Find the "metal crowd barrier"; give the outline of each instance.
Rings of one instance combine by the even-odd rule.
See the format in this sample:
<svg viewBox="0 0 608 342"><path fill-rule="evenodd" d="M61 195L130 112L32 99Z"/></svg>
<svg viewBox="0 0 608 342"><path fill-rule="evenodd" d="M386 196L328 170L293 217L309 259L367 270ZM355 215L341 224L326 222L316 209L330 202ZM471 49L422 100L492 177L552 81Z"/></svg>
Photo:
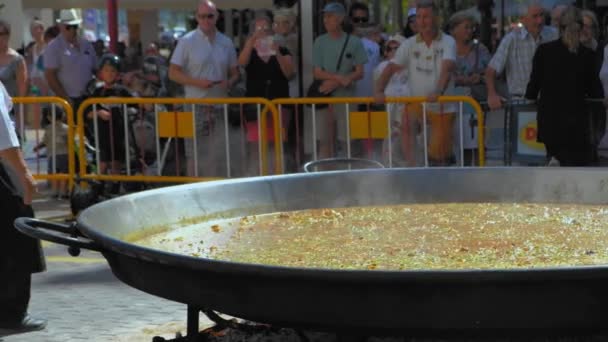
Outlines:
<svg viewBox="0 0 608 342"><path fill-rule="evenodd" d="M99 151L98 120L97 113L98 105L121 105L125 129L125 157L126 175L121 174L103 175L87 169L87 158L79 158L79 176L81 180L148 182L157 182L176 183L218 179L221 177L199 177L197 173L198 165L196 133L197 121L195 105L223 106L224 133L226 140L226 177L231 178L231 165L229 129L229 105L240 105L249 104L257 106L258 127L267 127L267 119L266 114L269 110L274 120L273 130L276 138L281 135L279 114L275 106L265 98L203 98L197 99L175 98L128 98L89 98L80 105L77 112L78 123L77 128L77 133L81 141L85 141L85 110L89 108L93 110L94 141L90 142L95 148L94 159L99 167L100 162ZM155 127L156 160L158 169L157 175L132 174L131 161L129 148L128 105L154 105ZM160 147L161 130L167 131L171 133L164 133L162 137L187 138L193 139L194 176L162 176L162 159L164 154ZM260 153L260 172L262 176L268 174L268 146L266 142L266 129L260 129L259 149ZM159 112L159 105L174 105L191 106L191 112L173 111ZM275 149L275 157L278 162L275 165L275 173L281 173L282 158L280 149ZM80 155L86 155L84 144L79 144ZM161 124L173 126L171 128L161 127ZM181 122L182 128L178 127Z"/></svg>
<svg viewBox="0 0 608 342"><path fill-rule="evenodd" d="M530 165L544 165L546 162L546 151L544 145L536 141L538 128L536 119L537 113L537 101L527 99L520 95L515 95L510 98L502 101L504 113L503 136L503 161L505 166L511 166L514 160L517 162L526 163ZM587 105L598 104L600 105L604 103L604 98L587 98L585 101ZM488 106L487 101L480 104L484 107ZM594 111L590 108L584 108L580 110ZM594 131L591 122L589 128ZM526 139L525 144L521 140ZM522 128L526 131L522 133Z"/></svg>
<svg viewBox="0 0 608 342"><path fill-rule="evenodd" d="M66 115L66 122L68 129L68 139L67 143L68 157L68 173L44 173L39 170L33 173L34 178L40 180L64 180L68 181L68 188L72 189L74 182L73 176L76 172L75 152L74 143L74 113L70 104L64 99L57 97L13 97L12 100L18 115L18 126L22 144L26 138L25 119L26 112L25 105L40 104L51 104L51 123L52 141L55 146L56 142L56 135L57 133L55 129L57 106L61 107ZM47 162L51 163L51 169L56 170L57 161L56 152L51 155L47 157ZM41 109L34 113L34 120L37 126L41 119ZM39 127L36 127L36 143L40 142L38 134ZM54 145L52 149L55 152L56 149Z"/></svg>
<svg viewBox="0 0 608 342"><path fill-rule="evenodd" d="M346 105L346 154L347 158L351 158L351 138L350 129L351 125L350 120L350 105L367 105L368 112L371 116L371 111L370 106L375 103L375 99L370 97L360 98L348 98L326 97L322 98L290 98L276 99L271 102L281 110L282 105L312 105L312 147L313 160L318 160L317 149L316 118L317 120L316 106L321 104L332 105ZM477 115L477 121L479 160L479 166L485 166L485 138L484 113L479 103L471 97L459 96L443 96L438 98L438 103L459 103L459 108L458 112L460 125L459 133L460 147L461 153L460 158L464 167L463 128L463 106L465 103L471 105ZM423 127L427 127L427 99L424 97L387 97L384 103L417 104L421 104L423 109ZM388 135L387 135L389 150L389 163L388 167L392 167L391 121L390 118L387 122ZM423 129L425 161L425 167L429 167L427 145L427 134L426 129ZM367 118L371 123L371 117Z"/></svg>

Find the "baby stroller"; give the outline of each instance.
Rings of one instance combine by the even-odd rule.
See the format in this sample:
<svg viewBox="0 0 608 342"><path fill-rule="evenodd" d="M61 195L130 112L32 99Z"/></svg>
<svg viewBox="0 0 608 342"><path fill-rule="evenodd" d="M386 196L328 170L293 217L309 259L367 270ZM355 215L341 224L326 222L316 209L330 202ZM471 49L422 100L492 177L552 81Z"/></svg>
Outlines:
<svg viewBox="0 0 608 342"><path fill-rule="evenodd" d="M125 143L128 150L125 160L121 160L123 164L120 174L142 174L151 160L156 159L155 137L156 126L153 117L146 116L136 105L128 105L126 111L126 122ZM72 192L70 201L72 213L76 215L84 209L94 204L121 194L122 190L127 193L145 189L149 185L139 182L119 182L88 180L84 180L77 178L75 187ZM84 156L78 156L87 159L87 173L94 173L98 169L99 153L96 149L94 131L89 127L87 134L87 143ZM112 105L108 106L101 104L97 108L104 108L109 110L113 107L124 108L123 105ZM94 89L94 86L88 88Z"/></svg>

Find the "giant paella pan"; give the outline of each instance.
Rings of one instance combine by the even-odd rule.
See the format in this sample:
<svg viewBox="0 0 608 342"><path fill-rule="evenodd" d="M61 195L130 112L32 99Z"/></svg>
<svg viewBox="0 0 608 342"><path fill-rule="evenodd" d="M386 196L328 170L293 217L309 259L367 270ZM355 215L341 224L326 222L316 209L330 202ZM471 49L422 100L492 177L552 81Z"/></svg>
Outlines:
<svg viewBox="0 0 608 342"><path fill-rule="evenodd" d="M16 220L17 229L30 235L75 247L101 251L118 279L145 292L205 310L213 310L254 321L290 327L330 330L430 333L460 331L476 333L511 331L598 330L608 326L608 226L608 175L603 169L523 168L445 169L440 168L343 171L230 180L185 185L138 193L100 203L81 213L75 225L67 226L23 218Z"/></svg>

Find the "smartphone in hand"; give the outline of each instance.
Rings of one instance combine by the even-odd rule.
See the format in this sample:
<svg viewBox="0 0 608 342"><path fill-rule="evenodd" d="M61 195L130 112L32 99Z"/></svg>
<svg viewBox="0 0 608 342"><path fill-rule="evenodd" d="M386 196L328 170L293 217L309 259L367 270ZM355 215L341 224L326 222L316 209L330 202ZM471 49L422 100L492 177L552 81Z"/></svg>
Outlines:
<svg viewBox="0 0 608 342"><path fill-rule="evenodd" d="M258 40L256 45L256 49L258 56L263 57L267 57L276 55L276 52L273 47L274 43L274 39L272 36L268 36Z"/></svg>

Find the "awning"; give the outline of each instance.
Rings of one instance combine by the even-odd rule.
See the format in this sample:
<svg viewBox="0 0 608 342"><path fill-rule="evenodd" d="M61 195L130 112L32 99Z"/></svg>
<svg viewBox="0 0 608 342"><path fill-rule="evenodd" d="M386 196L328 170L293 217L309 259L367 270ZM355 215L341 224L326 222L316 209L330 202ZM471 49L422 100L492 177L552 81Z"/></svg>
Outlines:
<svg viewBox="0 0 608 342"><path fill-rule="evenodd" d="M161 9L188 10L195 10L198 0L159 0L155 1L147 0L118 0L118 5L119 9ZM22 0L24 9L33 8L49 8L58 10L72 8L91 8L106 9L107 0ZM267 8L271 9L273 4L272 0L257 0L253 1L231 0L220 0L214 1L219 9L245 9L250 8L254 9Z"/></svg>

